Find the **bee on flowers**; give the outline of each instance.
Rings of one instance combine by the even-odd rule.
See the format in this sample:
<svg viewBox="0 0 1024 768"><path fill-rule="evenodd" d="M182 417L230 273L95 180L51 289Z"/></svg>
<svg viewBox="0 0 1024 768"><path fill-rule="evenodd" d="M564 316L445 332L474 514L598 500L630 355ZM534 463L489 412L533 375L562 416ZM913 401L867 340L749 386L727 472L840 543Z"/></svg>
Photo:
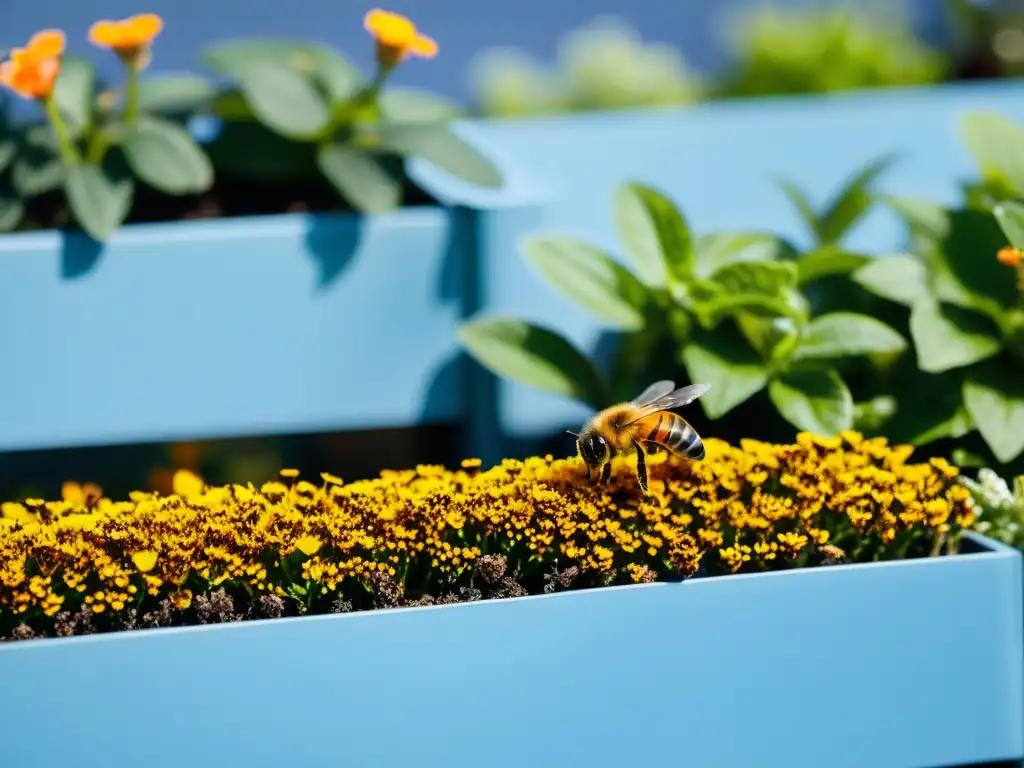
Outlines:
<svg viewBox="0 0 1024 768"><path fill-rule="evenodd" d="M671 410L687 405L705 394L711 387L707 384L695 384L675 390L674 381L662 380L651 385L632 401L613 405L595 414L583 427L580 433L568 432L577 438L576 443L578 453L587 466L589 477L596 469L602 483L608 482L611 471L610 462L613 456L635 451L637 459L637 475L641 487L646 493L648 486L645 453L652 454L659 449L664 449L689 460L700 461L705 457L704 444L695 429L684 419Z"/></svg>

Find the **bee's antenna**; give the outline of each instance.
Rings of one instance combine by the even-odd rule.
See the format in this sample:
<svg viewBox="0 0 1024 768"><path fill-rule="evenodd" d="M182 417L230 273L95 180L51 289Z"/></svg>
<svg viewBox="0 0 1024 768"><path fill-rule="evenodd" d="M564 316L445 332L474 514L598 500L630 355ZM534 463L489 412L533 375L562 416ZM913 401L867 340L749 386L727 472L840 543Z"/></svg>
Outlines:
<svg viewBox="0 0 1024 768"><path fill-rule="evenodd" d="M567 433L574 436L575 437L579 438L581 436L580 435L570 430L566 430Z"/></svg>

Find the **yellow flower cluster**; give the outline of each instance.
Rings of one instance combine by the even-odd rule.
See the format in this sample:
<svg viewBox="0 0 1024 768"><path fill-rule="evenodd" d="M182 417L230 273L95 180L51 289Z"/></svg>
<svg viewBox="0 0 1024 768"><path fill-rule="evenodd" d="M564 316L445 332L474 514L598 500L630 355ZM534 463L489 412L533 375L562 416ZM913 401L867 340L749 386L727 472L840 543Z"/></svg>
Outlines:
<svg viewBox="0 0 1024 768"><path fill-rule="evenodd" d="M348 483L327 473L315 484L282 470L284 481L210 488L194 475L180 471L171 496L136 492L120 503L69 485L61 502L32 499L3 505L0 521L0 631L26 622L45 635L53 616L69 609L109 615L164 600L185 611L197 596L222 588L254 600L269 594L316 612L332 596L366 594L368 584L383 577L403 586L406 596L430 594L439 584L471 584L484 558L500 555L527 591L539 590L533 577L572 568L589 585L728 572L925 555L955 544L960 531L974 522L969 492L955 482L959 470L942 460L908 464L912 449L850 433L828 440L802 433L792 446L743 441L739 447L708 439L706 460L693 464L664 453L650 458L650 493L640 492L630 460L617 459L609 486L592 485L579 458L511 460L482 472L478 461L467 461L457 472L434 466L384 473L377 479Z"/></svg>

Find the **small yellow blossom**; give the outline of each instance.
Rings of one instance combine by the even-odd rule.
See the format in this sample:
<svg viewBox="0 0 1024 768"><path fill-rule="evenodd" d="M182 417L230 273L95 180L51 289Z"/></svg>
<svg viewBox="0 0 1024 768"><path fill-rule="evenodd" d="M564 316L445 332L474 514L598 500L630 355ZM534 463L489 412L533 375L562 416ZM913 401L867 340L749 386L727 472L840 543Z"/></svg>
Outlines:
<svg viewBox="0 0 1024 768"><path fill-rule="evenodd" d="M300 551L307 556L311 556L317 553L322 546L322 542L317 537L306 535L296 540L295 547Z"/></svg>
<svg viewBox="0 0 1024 768"><path fill-rule="evenodd" d="M158 556L157 552L150 550L137 552L132 555L132 560L137 569L141 572L145 573L150 571L155 567Z"/></svg>
<svg viewBox="0 0 1024 768"><path fill-rule="evenodd" d="M185 469L179 469L174 473L173 480L173 492L178 495L184 498L188 498L202 494L206 487L201 477L190 471Z"/></svg>
<svg viewBox="0 0 1024 768"><path fill-rule="evenodd" d="M280 476L287 478L295 478L299 476L299 470L291 468L284 468L279 471Z"/></svg>

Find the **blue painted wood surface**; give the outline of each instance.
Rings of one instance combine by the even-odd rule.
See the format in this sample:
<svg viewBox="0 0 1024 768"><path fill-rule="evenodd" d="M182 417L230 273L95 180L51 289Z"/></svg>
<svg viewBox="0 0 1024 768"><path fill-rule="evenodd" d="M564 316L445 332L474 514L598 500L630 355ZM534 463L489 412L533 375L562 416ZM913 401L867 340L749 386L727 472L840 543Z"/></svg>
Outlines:
<svg viewBox="0 0 1024 768"><path fill-rule="evenodd" d="M7 370L0 383L0 451L7 450L353 428L374 428L458 419L462 406L453 333L462 309L459 281L467 255L452 212L433 206L373 217L295 215L133 226L121 230L101 249L87 239L51 233L9 235L0 238L0 356Z"/></svg>
<svg viewBox="0 0 1024 768"><path fill-rule="evenodd" d="M769 99L710 104L691 108L467 124L466 135L503 156L509 167L530 169L530 185L546 194L544 207L520 211L517 226L509 218L482 228L479 311L521 317L556 328L586 350L593 350L605 327L541 280L525 263L518 245L523 235L569 234L594 242L620 258L612 211L614 190L623 181L639 181L660 187L680 205L697 234L720 230L765 230L786 236L805 246L810 241L795 211L772 179L782 174L803 188L817 205L823 204L863 165L893 151L900 157L875 186L880 191L948 203L958 200L958 183L977 174L959 138L957 120L966 110L988 110L1024 120L1024 84L1005 83L877 91L817 98ZM506 436L531 439L582 423L590 411L563 397L502 381L497 395L498 425ZM877 208L850 235L846 245L876 253L901 247L905 233L901 223L890 211Z"/></svg>
<svg viewBox="0 0 1024 768"><path fill-rule="evenodd" d="M283 766L466 767L686 765L704 768L918 768L1024 758L1024 692L1021 554L981 538L981 553L945 558L704 579L459 605L8 644L0 647L0 765L22 768L136 768L205 768Z"/></svg>

